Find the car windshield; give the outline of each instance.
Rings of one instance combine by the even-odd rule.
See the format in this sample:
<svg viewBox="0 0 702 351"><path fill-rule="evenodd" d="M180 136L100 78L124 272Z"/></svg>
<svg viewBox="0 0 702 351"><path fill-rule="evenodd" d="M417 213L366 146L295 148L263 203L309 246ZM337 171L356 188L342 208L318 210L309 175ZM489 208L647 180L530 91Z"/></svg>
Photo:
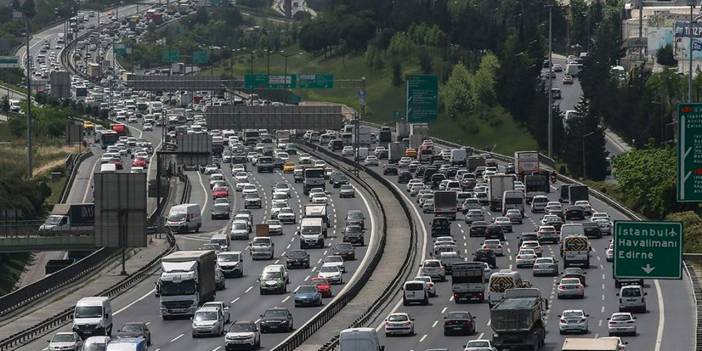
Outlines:
<svg viewBox="0 0 702 351"><path fill-rule="evenodd" d="M124 332L142 332L143 330L143 326L138 324L125 324L122 328L121 330Z"/></svg>
<svg viewBox="0 0 702 351"><path fill-rule="evenodd" d="M580 311L567 311L562 314L563 318L579 318L583 317L583 313Z"/></svg>
<svg viewBox="0 0 702 351"><path fill-rule="evenodd" d="M292 250L294 251L289 251L287 254L288 257L302 257L306 256L306 252L301 250Z"/></svg>
<svg viewBox="0 0 702 351"><path fill-rule="evenodd" d="M57 334L53 337L51 341L54 342L74 342L75 340L73 334L68 334L60 333L62 334Z"/></svg>
<svg viewBox="0 0 702 351"><path fill-rule="evenodd" d="M101 318L102 316L102 307L100 306L80 306L75 308L75 318Z"/></svg>
<svg viewBox="0 0 702 351"><path fill-rule="evenodd" d="M470 347L489 347L490 345L488 341L472 340L474 341L469 341L467 345L465 346Z"/></svg>
<svg viewBox="0 0 702 351"><path fill-rule="evenodd" d="M91 342L93 343L88 343L84 344L82 351L105 351L106 349L106 343L102 342Z"/></svg>
<svg viewBox="0 0 702 351"><path fill-rule="evenodd" d="M467 312L449 312L447 318L450 319L470 319L470 314Z"/></svg>
<svg viewBox="0 0 702 351"><path fill-rule="evenodd" d="M388 321L394 322L401 321L406 321L410 319L405 315L401 314L393 314L388 317Z"/></svg>
<svg viewBox="0 0 702 351"><path fill-rule="evenodd" d="M194 321L212 321L217 319L217 312L211 311L203 311L199 312L196 312L193 318Z"/></svg>
<svg viewBox="0 0 702 351"><path fill-rule="evenodd" d="M324 265L320 268L320 272L328 273L335 272L339 272L339 268L338 268L335 266L330 266Z"/></svg>
<svg viewBox="0 0 702 351"><path fill-rule="evenodd" d="M222 254L218 255L218 260L224 262L238 262L239 260L239 255L237 254Z"/></svg>
<svg viewBox="0 0 702 351"><path fill-rule="evenodd" d="M230 327L229 332L254 332L255 330L255 326L251 323L235 323Z"/></svg>
<svg viewBox="0 0 702 351"><path fill-rule="evenodd" d="M623 314L614 314L610 319L610 320L615 321L627 321L631 319L629 315Z"/></svg>
<svg viewBox="0 0 702 351"><path fill-rule="evenodd" d="M624 297L639 297L641 296L641 292L640 289L636 288L628 288L623 290L621 295Z"/></svg>
<svg viewBox="0 0 702 351"><path fill-rule="evenodd" d="M180 221L185 220L187 216L186 213L175 213L170 215L169 220L174 221Z"/></svg>
<svg viewBox="0 0 702 351"><path fill-rule="evenodd" d="M349 250L353 249L353 246L351 244L345 243L343 244L338 244L334 247L338 250Z"/></svg>
<svg viewBox="0 0 702 351"><path fill-rule="evenodd" d="M247 224L242 222L236 222L234 223L233 224L233 228L236 229L247 229Z"/></svg>
<svg viewBox="0 0 702 351"><path fill-rule="evenodd" d="M343 262L343 258L339 256L329 256L324 259L324 262Z"/></svg>
<svg viewBox="0 0 702 351"><path fill-rule="evenodd" d="M316 293L317 291L316 287L314 286L300 286L297 292L302 294L309 293Z"/></svg>
<svg viewBox="0 0 702 351"><path fill-rule="evenodd" d="M280 272L266 272L264 273L263 274L263 279L277 279L282 277L282 273Z"/></svg>
<svg viewBox="0 0 702 351"><path fill-rule="evenodd" d="M283 310L267 310L264 314L263 318L287 318L288 314L288 312Z"/></svg>

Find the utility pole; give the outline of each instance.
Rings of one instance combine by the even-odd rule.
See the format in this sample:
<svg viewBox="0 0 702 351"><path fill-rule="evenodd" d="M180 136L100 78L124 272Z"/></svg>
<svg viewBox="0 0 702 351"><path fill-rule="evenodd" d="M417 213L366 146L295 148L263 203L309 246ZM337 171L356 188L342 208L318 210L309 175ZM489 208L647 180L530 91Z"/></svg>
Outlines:
<svg viewBox="0 0 702 351"><path fill-rule="evenodd" d="M590 132L582 136L582 155L583 179L586 179L586 159L585 142L586 138L594 134L594 132Z"/></svg>
<svg viewBox="0 0 702 351"><path fill-rule="evenodd" d="M33 149L32 142L32 115L31 108L32 104L31 97L31 88L32 84L31 79L31 72L32 60L30 54L30 18L28 13L25 13L26 35L25 34L26 46L26 71L27 91L26 93L27 109L26 123L27 127L27 155L28 179L31 179L33 175L33 157L32 153Z"/></svg>
<svg viewBox="0 0 702 351"><path fill-rule="evenodd" d="M641 44L643 41L643 24L642 26L643 20L643 0L639 0L639 31L638 35L639 39L639 53L640 59L643 63L643 47Z"/></svg>
<svg viewBox="0 0 702 351"><path fill-rule="evenodd" d="M549 64L548 83L548 132L547 130L548 137L548 156L553 158L553 136L552 132L553 128L553 105L553 101L552 90L553 82L552 75L553 71L552 68L553 64L552 55L552 7L554 7L551 4L547 5L549 12L549 58L548 60Z"/></svg>
<svg viewBox="0 0 702 351"><path fill-rule="evenodd" d="M689 48L688 46L689 54L689 59L688 92L688 103L692 103L692 64L693 56L692 51L693 53L693 39L692 35L693 31L692 28L694 20L693 17L693 10L695 6L694 0L690 0L690 21L688 29L689 41Z"/></svg>

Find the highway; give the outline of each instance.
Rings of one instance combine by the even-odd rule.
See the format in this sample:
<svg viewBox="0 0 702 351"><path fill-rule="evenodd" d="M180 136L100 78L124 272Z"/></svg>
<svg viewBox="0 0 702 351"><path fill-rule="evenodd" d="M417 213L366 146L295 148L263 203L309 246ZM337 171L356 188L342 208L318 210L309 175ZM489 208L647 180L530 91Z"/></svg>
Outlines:
<svg viewBox="0 0 702 351"><path fill-rule="evenodd" d="M589 332L586 337L607 336L607 318L618 309L617 290L614 286L611 263L605 261L605 251L612 237L608 236L591 241L593 248L592 265L587 274L586 296L584 300L560 300L555 297L557 277L532 277L531 268L516 268L513 257L518 250L518 235L522 232L534 232L543 214L533 214L527 208L523 225L514 225L513 233L506 234L505 257L498 257L499 269L510 268L518 270L524 280L528 280L549 299L550 308L548 312L546 350L559 350L565 337L558 332L558 316L564 309L582 309L589 314ZM490 318L487 303L458 305L452 300L450 277L447 282L438 282L437 287L438 297L431 298L429 306L414 305L403 306L400 298L395 306L395 311L410 313L415 319L415 337L381 337L388 350L423 350L432 348L447 347L451 350L461 350L467 340L480 338L491 339ZM688 277L680 281L646 281L648 313L637 315L638 336L624 338L630 350L693 350L695 315L689 306L695 306ZM470 311L476 318L477 334L471 337L443 336L443 316L446 312L455 310ZM483 238L468 236L469 226L463 221L463 217L460 213L450 227L462 255L471 259L472 253L482 245ZM416 214L422 218L425 229L424 235L430 235L430 222L432 215L423 214L402 184L397 184L397 176L388 178L404 192L408 201L415 203ZM624 215L597 199L591 197L590 201L594 210L607 212L613 220L626 219ZM544 255L560 259L557 246L544 244ZM430 258L431 238L427 237L423 250L425 258ZM555 184L549 196L550 201L557 201L558 196L555 190L559 184ZM484 206L489 221L497 215ZM383 324L375 325L382 335ZM379 172L381 167L370 167Z"/></svg>
<svg viewBox="0 0 702 351"><path fill-rule="evenodd" d="M266 265L284 262L283 255L286 250L299 248L295 225L284 225L284 235L273 237L276 247L276 256L274 260L254 260L246 253L244 260L244 278L227 278L225 290L218 292L216 299L230 304L232 320L257 320L266 308L279 306L289 308L293 314L295 328L303 324L322 307L294 307L293 291L315 274L325 256L329 254L329 247L341 239L346 211L352 209L362 209L367 219L366 242L370 242L369 237L373 232L370 212L367 206L367 196L357 192L357 198L339 199L337 190L327 186L330 193L330 227L325 249L309 249L312 269L291 269L288 294L260 296L257 284L258 275ZM158 276L156 271L152 279L148 279L112 301L115 318L115 330L125 322L134 321L148 321L153 337L152 350L213 350L223 345L223 337L192 339L190 320L162 320L159 313L159 300L154 295L154 283ZM195 171L186 171L192 186L190 202L202 204L203 226L200 233L176 235L179 248L183 250L197 249L208 241L211 234L229 231L230 220L211 220L209 216L212 204L207 176ZM275 183L287 182L293 189L289 203L300 219L303 204L307 203L307 198L302 193L302 185L293 183L292 174L250 172L252 181L258 188L263 201L263 209L252 209L255 223L259 223L268 217L270 209L270 193ZM366 247L356 247L356 260L347 262L343 279L346 284L350 280L365 257ZM287 333L262 335L262 347L268 350L287 337ZM229 250L246 252L248 241L233 241ZM45 342L39 340L25 346L22 350L37 350L45 347ZM235 208L242 209L241 192L231 196ZM230 184L235 184L229 167L225 165L222 170ZM334 296L347 285L333 285ZM69 331L70 325L60 329ZM325 298L325 304L332 298Z"/></svg>

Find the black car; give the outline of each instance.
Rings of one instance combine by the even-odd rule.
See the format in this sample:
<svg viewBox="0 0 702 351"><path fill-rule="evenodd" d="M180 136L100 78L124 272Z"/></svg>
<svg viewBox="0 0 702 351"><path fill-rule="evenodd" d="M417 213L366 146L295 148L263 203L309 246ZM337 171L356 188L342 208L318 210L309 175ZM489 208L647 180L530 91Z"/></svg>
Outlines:
<svg viewBox="0 0 702 351"><path fill-rule="evenodd" d="M293 317L290 311L286 308L275 307L267 309L260 317L260 333L267 333L272 331L289 332L293 330Z"/></svg>
<svg viewBox="0 0 702 351"><path fill-rule="evenodd" d="M478 262L484 262L488 264L492 268L497 268L496 261L496 256L495 252L491 249L487 249L479 248L473 255L473 261Z"/></svg>
<svg viewBox="0 0 702 351"><path fill-rule="evenodd" d="M413 177L411 173L407 171L403 171L398 174L398 183L401 184L405 184L409 182Z"/></svg>
<svg viewBox="0 0 702 351"><path fill-rule="evenodd" d="M475 221L470 224L469 236L472 237L481 237L485 236L486 230L488 226L488 222L484 221Z"/></svg>
<svg viewBox="0 0 702 351"><path fill-rule="evenodd" d="M383 166L383 175L398 175L398 169L396 165L390 164L386 164L384 165Z"/></svg>
<svg viewBox="0 0 702 351"><path fill-rule="evenodd" d="M524 232L519 235L519 239L518 244L520 247L524 241L538 241L538 234L534 232Z"/></svg>
<svg viewBox="0 0 702 351"><path fill-rule="evenodd" d="M449 311L444 318L444 336L455 335L472 335L476 333L476 329L474 321L474 318L470 312L464 311Z"/></svg>
<svg viewBox="0 0 702 351"><path fill-rule="evenodd" d="M289 268L297 267L308 268L310 267L310 257L309 253L305 250L290 250L285 254L286 262L286 267Z"/></svg>
<svg viewBox="0 0 702 351"><path fill-rule="evenodd" d="M443 173L436 173L431 176L430 185L432 189L438 189L440 183L447 178Z"/></svg>
<svg viewBox="0 0 702 351"><path fill-rule="evenodd" d="M148 326L145 322L127 322L118 330L117 335L119 337L141 337L145 339L147 343L147 345L151 345L151 333Z"/></svg>
<svg viewBox="0 0 702 351"><path fill-rule="evenodd" d="M565 269L562 274L563 279L564 278L578 278L583 285L587 287L586 280L586 271L581 268L577 267L568 267L570 268L565 268Z"/></svg>
<svg viewBox="0 0 702 351"><path fill-rule="evenodd" d="M363 247L364 243L363 229L358 225L347 225L344 230L343 237L343 242L359 245Z"/></svg>
<svg viewBox="0 0 702 351"><path fill-rule="evenodd" d="M579 206L570 206L565 208L564 212L565 220L584 220L585 218L585 212L583 208Z"/></svg>
<svg viewBox="0 0 702 351"><path fill-rule="evenodd" d="M354 246L350 243L338 243L332 246L332 255L336 255L340 256L345 260L355 260L355 250Z"/></svg>
<svg viewBox="0 0 702 351"><path fill-rule="evenodd" d="M436 217L432 219L431 230L431 237L450 236L451 232L450 222L448 218L444 217Z"/></svg>
<svg viewBox="0 0 702 351"><path fill-rule="evenodd" d="M583 222L582 224L585 236L589 238L602 238L602 233L597 222Z"/></svg>
<svg viewBox="0 0 702 351"><path fill-rule="evenodd" d="M346 184L349 182L348 178L345 174L340 171L333 171L329 177L329 183L333 185L334 188L339 188L341 185Z"/></svg>
<svg viewBox="0 0 702 351"><path fill-rule="evenodd" d="M358 225L363 229L365 229L365 217L362 211L360 210L348 210L347 213L345 220L346 225Z"/></svg>
<svg viewBox="0 0 702 351"><path fill-rule="evenodd" d="M488 225L485 231L485 238L488 239L498 239L502 241L506 240L505 239L504 231L502 226L497 225L493 224L489 224L491 225Z"/></svg>

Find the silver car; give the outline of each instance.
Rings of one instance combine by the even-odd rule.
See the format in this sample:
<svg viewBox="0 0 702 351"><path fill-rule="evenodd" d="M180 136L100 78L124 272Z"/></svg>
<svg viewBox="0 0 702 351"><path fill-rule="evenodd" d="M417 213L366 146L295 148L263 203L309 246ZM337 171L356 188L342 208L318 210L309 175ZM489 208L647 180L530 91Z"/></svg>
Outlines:
<svg viewBox="0 0 702 351"><path fill-rule="evenodd" d="M64 351L66 350L77 351L81 349L82 342L80 337L74 332L58 332L49 340L48 351Z"/></svg>
<svg viewBox="0 0 702 351"><path fill-rule="evenodd" d="M534 276L558 276L559 272L557 261L551 257L540 257L542 258L537 258L533 265L532 272Z"/></svg>
<svg viewBox="0 0 702 351"><path fill-rule="evenodd" d="M466 214L464 219L465 223L469 224L475 221L484 221L485 217L484 213L482 209L470 209Z"/></svg>
<svg viewBox="0 0 702 351"><path fill-rule="evenodd" d="M585 334L588 333L588 320L589 314L585 314L583 310L564 310L560 316L559 314L559 330L560 334L564 334L570 332L577 332Z"/></svg>

